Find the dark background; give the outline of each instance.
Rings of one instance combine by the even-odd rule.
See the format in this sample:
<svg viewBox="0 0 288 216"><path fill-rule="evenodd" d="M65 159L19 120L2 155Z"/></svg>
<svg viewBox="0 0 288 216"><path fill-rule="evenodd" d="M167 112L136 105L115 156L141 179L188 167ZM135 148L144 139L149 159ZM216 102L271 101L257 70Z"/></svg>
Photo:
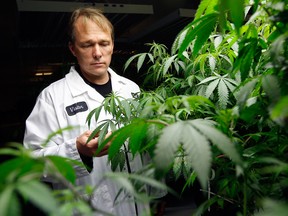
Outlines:
<svg viewBox="0 0 288 216"><path fill-rule="evenodd" d="M1 83L0 87L1 97L0 113L1 117L0 124L0 144L2 148L8 142L22 142L25 122L34 105L37 96L43 88L52 82L63 77L68 71L74 60L69 51L67 45L66 27L71 12L76 6L93 5L102 9L115 28L115 48L111 66L120 74L130 78L141 85L140 76L132 66L127 72L123 73L123 67L126 60L131 56L137 53L147 51L146 43L164 43L169 49L178 32L191 21L200 0L125 0L80 1L74 0L51 1L39 0L11 0L5 2L0 15L0 47ZM43 74L36 77L37 73Z"/></svg>

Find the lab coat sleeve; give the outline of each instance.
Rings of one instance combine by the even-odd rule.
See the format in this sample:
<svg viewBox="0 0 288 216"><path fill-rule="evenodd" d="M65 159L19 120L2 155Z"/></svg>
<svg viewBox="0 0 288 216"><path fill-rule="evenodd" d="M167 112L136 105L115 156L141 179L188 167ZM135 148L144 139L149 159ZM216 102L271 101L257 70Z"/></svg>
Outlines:
<svg viewBox="0 0 288 216"><path fill-rule="evenodd" d="M74 131L75 137L73 137L73 128L71 131L67 130L57 134L51 138L45 146L43 145L49 136L62 128L57 117L57 114L54 108L54 104L48 100L46 100L41 97L39 97L30 115L26 121L26 126L24 138L24 147L32 150L34 155L38 157L50 155L55 155L69 158L77 161L82 162L81 158L76 147L76 139L77 137ZM77 177L88 175L89 173L83 163L83 166L74 166Z"/></svg>

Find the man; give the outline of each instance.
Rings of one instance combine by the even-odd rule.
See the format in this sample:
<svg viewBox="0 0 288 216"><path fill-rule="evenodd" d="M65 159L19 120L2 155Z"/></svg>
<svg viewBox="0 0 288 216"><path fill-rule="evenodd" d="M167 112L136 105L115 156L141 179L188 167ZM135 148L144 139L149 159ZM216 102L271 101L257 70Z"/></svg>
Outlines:
<svg viewBox="0 0 288 216"><path fill-rule="evenodd" d="M73 11L70 22L70 36L69 49L76 58L78 63L78 66L72 66L69 72L64 78L53 83L42 91L38 97L34 108L30 115L26 121L26 129L24 139L24 146L33 150L34 154L38 156L55 155L71 158L86 165L75 167L77 178L77 185L84 185L89 184L97 188L93 196L92 202L95 207L113 213L111 214L127 216L140 215L145 206L137 205L130 201L124 202L119 205L114 205L114 200L120 188L107 179L100 184L103 174L112 170L107 162L107 155L109 144L95 157L92 157L97 149L98 145L98 138L93 139L87 143L87 140L91 133L86 123L86 118L90 111L99 106L104 99L109 93L114 92L125 98L132 98L132 94L140 91L138 85L132 81L118 75L109 67L111 60L114 46L113 27L106 17L98 10L94 8L81 8ZM72 130L68 130L53 137L46 146L41 146L51 133L68 126L75 126ZM52 182L54 188L61 189L63 186L47 177L46 180ZM101 113L99 121L110 118L105 112ZM135 161L136 166L135 169L140 166L140 161ZM92 127L97 128L97 121Z"/></svg>

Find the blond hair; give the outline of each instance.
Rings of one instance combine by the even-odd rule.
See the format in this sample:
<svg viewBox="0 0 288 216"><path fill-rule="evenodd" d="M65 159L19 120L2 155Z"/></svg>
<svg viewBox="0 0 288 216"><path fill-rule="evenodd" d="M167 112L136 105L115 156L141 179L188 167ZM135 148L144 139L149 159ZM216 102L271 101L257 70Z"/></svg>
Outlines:
<svg viewBox="0 0 288 216"><path fill-rule="evenodd" d="M94 22L105 32L109 32L111 35L112 40L114 41L114 28L112 24L103 13L104 12L99 9L91 7L82 7L84 8L79 8L73 11L71 16L68 28L68 33L70 41L70 42L74 43L75 42L75 38L74 29L75 23L78 19L78 18L82 17L84 18L83 21L84 22L88 19L93 21Z"/></svg>

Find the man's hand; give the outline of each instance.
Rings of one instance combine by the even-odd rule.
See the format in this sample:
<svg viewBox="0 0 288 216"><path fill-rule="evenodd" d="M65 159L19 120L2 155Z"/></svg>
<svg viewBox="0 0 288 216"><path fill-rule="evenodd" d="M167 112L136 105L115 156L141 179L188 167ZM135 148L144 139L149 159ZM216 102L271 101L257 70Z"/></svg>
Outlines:
<svg viewBox="0 0 288 216"><path fill-rule="evenodd" d="M98 136L97 136L92 139L87 143L87 141L92 132L93 131L87 130L89 131L86 131L78 137L77 137L76 141L76 145L79 153L83 155L92 157L93 156L100 157L108 154L108 149L110 145L110 142L105 145L101 151L96 155L94 155L98 148ZM105 139L110 136L112 132L108 132L105 137Z"/></svg>

